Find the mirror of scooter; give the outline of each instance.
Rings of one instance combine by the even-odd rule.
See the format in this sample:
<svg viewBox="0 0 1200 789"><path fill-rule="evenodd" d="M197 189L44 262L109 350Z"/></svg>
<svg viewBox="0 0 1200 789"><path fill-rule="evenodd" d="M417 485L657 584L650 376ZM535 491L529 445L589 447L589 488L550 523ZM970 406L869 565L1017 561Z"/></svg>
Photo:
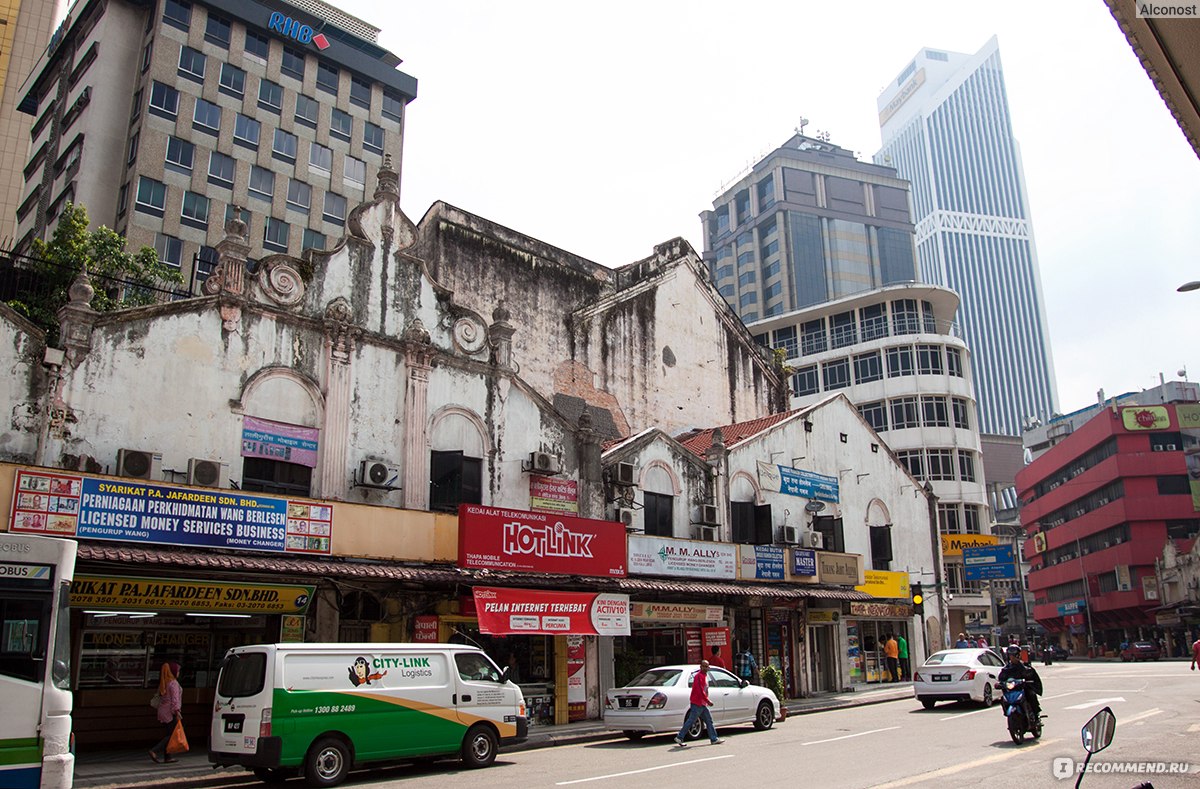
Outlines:
<svg viewBox="0 0 1200 789"><path fill-rule="evenodd" d="M1116 720L1115 715L1110 708L1106 706L1094 715L1082 728L1081 732L1083 748L1090 754L1095 754L1107 748L1111 743L1115 733Z"/></svg>

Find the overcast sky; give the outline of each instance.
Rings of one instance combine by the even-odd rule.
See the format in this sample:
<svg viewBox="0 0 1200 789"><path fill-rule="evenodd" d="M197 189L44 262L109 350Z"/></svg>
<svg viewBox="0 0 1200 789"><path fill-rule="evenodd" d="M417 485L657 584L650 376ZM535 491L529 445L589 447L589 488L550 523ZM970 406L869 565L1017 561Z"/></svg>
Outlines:
<svg viewBox="0 0 1200 789"><path fill-rule="evenodd" d="M880 145L875 98L923 46L971 54L998 35L1014 127L1023 155L1062 412L1094 403L1099 387L1109 395L1152 387L1187 366L1189 380L1200 376L1200 292L1176 293L1177 285L1200 278L1200 164L1101 0L1062 0L1054 3L954 2L611 0L602 4L524 0L407 0L386 6L365 0L333 1L381 29L380 43L405 61L400 68L419 80L418 98L408 109L401 189L403 210L415 221L438 199L612 268L648 256L656 244L680 235L702 252L700 215L725 184L790 137L802 117L810 120L806 132L829 131L832 141L869 159Z"/></svg>

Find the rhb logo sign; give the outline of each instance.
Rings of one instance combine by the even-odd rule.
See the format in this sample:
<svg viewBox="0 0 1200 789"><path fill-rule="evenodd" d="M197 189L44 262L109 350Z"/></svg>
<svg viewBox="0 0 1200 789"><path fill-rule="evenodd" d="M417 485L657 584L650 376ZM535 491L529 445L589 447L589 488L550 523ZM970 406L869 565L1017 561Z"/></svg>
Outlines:
<svg viewBox="0 0 1200 789"><path fill-rule="evenodd" d="M315 32L311 26L278 12L273 12L269 19L268 28L272 31L295 40L303 44L313 44L322 51L330 46L328 39L323 34Z"/></svg>
<svg viewBox="0 0 1200 789"><path fill-rule="evenodd" d="M531 554L542 557L592 558L590 543L595 535L572 532L560 522L552 526L536 527L518 522L511 522L503 524L503 551L507 554Z"/></svg>

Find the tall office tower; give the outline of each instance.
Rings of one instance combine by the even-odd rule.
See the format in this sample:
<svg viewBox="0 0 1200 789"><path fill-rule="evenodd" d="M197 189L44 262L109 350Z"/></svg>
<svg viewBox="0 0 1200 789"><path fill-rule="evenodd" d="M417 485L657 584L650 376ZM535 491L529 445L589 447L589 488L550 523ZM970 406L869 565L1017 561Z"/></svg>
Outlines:
<svg viewBox="0 0 1200 789"><path fill-rule="evenodd" d="M386 152L400 170L404 113L416 94L416 80L397 69L399 58L375 44L379 30L319 0L297 0L291 5L275 0L78 0L26 82L18 109L34 117L24 196L18 210L18 252L27 250L33 238L48 238L67 200L87 207L93 225L106 224L125 236L131 250L150 245L196 289L213 266L226 219L240 206L250 225L251 258L321 247L343 234L348 208L369 199Z"/></svg>
<svg viewBox="0 0 1200 789"><path fill-rule="evenodd" d="M859 161L852 152L821 139L797 134L765 157L715 199L712 210L700 213L704 228L704 259L721 294L746 323L887 285L916 280L907 182L898 177L894 168Z"/></svg>
<svg viewBox="0 0 1200 789"><path fill-rule="evenodd" d="M27 159L30 148L29 131L34 119L16 111L21 95L21 84L32 69L50 40L59 0L9 0L0 7L0 246L10 247L16 228L15 214L20 201L24 181L21 169Z"/></svg>
<svg viewBox="0 0 1200 789"><path fill-rule="evenodd" d="M874 161L895 167L900 175L912 182L917 256L923 280L951 288L962 296L959 318L974 359L974 380L982 432L1016 436L1030 416L1046 421L1057 409L1057 395L1036 252L1018 146L1013 136L997 40L993 37L979 52L969 55L926 49L921 51L877 99L883 146Z"/></svg>

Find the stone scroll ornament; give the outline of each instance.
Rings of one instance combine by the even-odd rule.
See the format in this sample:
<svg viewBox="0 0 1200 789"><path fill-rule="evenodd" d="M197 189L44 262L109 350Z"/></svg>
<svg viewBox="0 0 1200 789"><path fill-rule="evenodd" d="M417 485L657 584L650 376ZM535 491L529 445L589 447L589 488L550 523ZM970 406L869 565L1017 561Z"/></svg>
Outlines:
<svg viewBox="0 0 1200 789"><path fill-rule="evenodd" d="M265 296L275 303L285 307L297 305L303 298L306 290L304 281L300 273L288 257L269 258L260 269L257 275L258 283Z"/></svg>

